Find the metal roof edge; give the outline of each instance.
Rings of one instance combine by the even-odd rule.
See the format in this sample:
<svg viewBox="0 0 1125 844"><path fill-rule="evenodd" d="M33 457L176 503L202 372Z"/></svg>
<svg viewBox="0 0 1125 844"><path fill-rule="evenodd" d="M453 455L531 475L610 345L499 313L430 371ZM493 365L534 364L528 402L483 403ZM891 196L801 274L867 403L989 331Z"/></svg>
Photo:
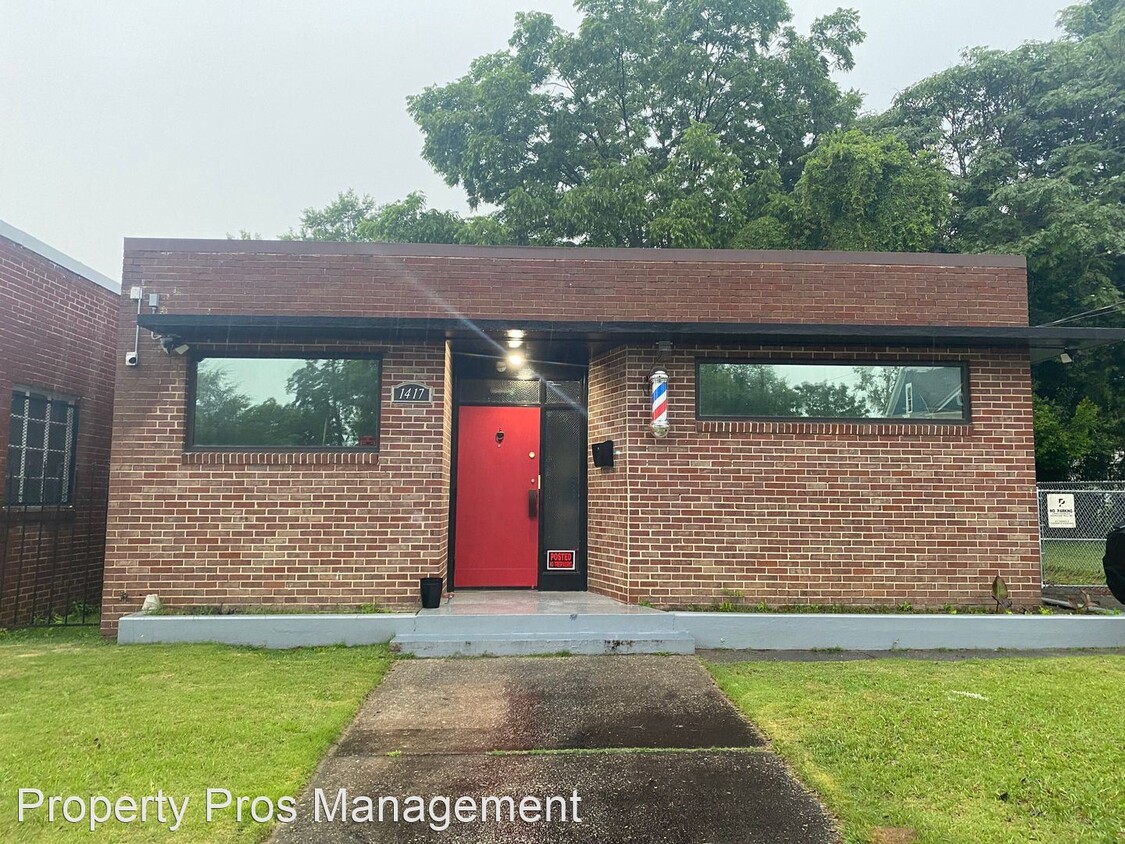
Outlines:
<svg viewBox="0 0 1125 844"><path fill-rule="evenodd" d="M29 234L0 219L0 236L28 250L70 272L115 293L120 294L121 290L120 283L76 260Z"/></svg>

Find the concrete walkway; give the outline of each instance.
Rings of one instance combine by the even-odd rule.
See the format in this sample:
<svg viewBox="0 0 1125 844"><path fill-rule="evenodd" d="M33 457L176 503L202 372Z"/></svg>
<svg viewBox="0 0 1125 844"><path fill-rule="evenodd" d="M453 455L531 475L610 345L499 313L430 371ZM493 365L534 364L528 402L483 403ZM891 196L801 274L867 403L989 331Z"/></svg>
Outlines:
<svg viewBox="0 0 1125 844"><path fill-rule="evenodd" d="M326 756L298 807L296 822L280 826L273 840L285 844L321 842L615 842L813 844L836 841L831 822L816 800L797 783L755 730L720 693L698 661L690 657L629 656L400 661L365 703L337 746ZM488 815L488 821L459 822L451 813L445 830L443 802L431 803L434 797L469 798ZM526 822L518 818L518 807L525 798L547 799L555 796L551 821ZM391 820L391 801L384 802L384 821L367 822L365 796L378 808L382 797L398 798L400 821ZM421 821L416 799L413 823L404 819L411 795L423 798L430 813ZM503 798L511 798L517 809L514 820ZM341 819L346 804L358 821Z"/></svg>

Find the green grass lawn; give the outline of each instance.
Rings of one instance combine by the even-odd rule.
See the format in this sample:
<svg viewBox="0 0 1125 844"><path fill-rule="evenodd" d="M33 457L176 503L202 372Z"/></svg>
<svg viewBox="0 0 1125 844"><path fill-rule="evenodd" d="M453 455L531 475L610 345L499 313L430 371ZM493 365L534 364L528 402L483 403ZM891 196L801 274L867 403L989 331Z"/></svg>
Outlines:
<svg viewBox="0 0 1125 844"><path fill-rule="evenodd" d="M841 820L846 842L894 841L941 842L1122 842L1125 834L1125 656L1009 658L946 662L899 659L806 663L770 662L708 665L722 688L752 721L758 724L807 785L819 792L828 807ZM917 839L879 829L912 829Z"/></svg>
<svg viewBox="0 0 1125 844"><path fill-rule="evenodd" d="M1052 585L1105 585L1105 574L1102 562L1105 546L1104 540L1092 541L1082 541L1059 539L1047 539L1042 542L1043 568L1045 582Z"/></svg>
<svg viewBox="0 0 1125 844"><path fill-rule="evenodd" d="M278 651L206 645L155 645L119 646L101 641L93 629L51 628L0 634L0 841L41 842L68 841L259 841L268 835L270 827L226 818L204 824L204 789L226 787L236 794L279 796L299 794L319 759L357 710L361 702L392 662L387 648L324 648ZM167 794L191 797L185 825L174 835L158 824L105 825L93 836L85 826L35 821L16 822L16 789L37 788L49 794L147 795L162 789Z"/></svg>

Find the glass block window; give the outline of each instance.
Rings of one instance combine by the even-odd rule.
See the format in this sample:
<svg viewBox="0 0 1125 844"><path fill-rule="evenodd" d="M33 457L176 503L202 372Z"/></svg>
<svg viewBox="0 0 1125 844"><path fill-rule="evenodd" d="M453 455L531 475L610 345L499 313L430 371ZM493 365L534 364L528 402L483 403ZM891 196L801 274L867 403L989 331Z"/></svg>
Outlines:
<svg viewBox="0 0 1125 844"><path fill-rule="evenodd" d="M30 389L16 388L12 394L6 474L6 502L10 506L68 505L72 503L75 452L78 427L78 408L76 400Z"/></svg>

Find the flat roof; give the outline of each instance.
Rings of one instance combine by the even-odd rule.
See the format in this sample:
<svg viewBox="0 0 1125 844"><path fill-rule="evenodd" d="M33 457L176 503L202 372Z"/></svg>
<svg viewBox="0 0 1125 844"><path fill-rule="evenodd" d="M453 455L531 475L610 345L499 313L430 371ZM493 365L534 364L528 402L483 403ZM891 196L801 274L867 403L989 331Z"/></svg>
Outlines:
<svg viewBox="0 0 1125 844"><path fill-rule="evenodd" d="M356 317L182 314L141 314L138 319L140 327L190 343L257 343L322 339L404 342L423 340L476 340L488 334L502 339L509 329L523 330L528 340L577 341L614 345L665 340L695 343L811 344L816 345L877 345L1029 348L1033 362L1048 360L1065 351L1076 351L1125 340L1125 328L1058 326L1009 327L774 323L687 323L611 321L573 321L396 317Z"/></svg>
<svg viewBox="0 0 1125 844"><path fill-rule="evenodd" d="M664 249L642 248L475 246L439 244L389 243L277 240L125 238L125 254L144 252L226 254L350 255L398 257L486 259L513 259L559 261L606 261L712 263L827 264L930 266L1026 269L1026 258L1016 255L979 255L944 253L854 252L845 251L789 250Z"/></svg>
<svg viewBox="0 0 1125 844"><path fill-rule="evenodd" d="M5 222L0 219L0 236L25 248L67 270L115 293L121 293L120 283L74 259L25 232Z"/></svg>

